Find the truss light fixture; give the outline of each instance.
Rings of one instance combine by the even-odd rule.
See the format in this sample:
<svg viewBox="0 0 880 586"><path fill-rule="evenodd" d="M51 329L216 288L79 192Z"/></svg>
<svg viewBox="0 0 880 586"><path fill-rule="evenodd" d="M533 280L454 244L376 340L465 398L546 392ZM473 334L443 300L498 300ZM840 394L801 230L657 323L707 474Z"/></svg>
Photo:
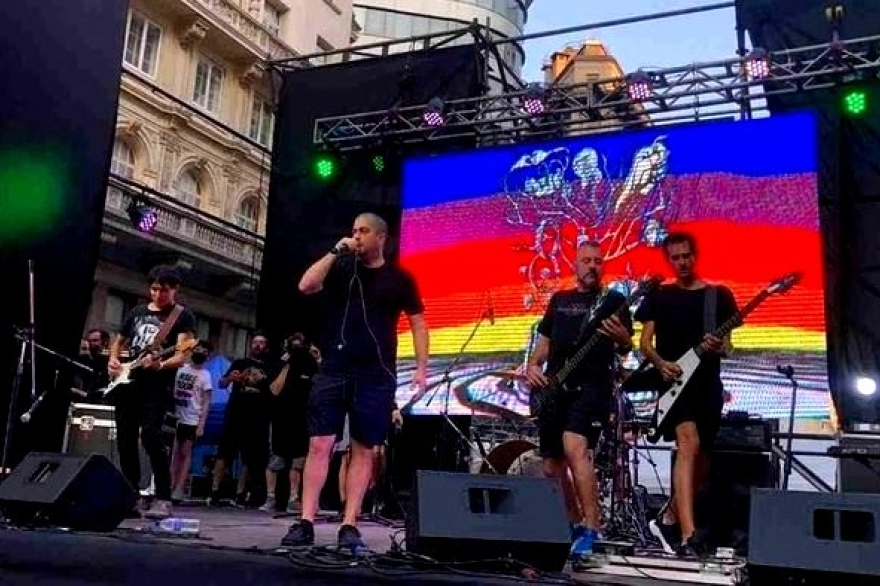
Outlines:
<svg viewBox="0 0 880 586"><path fill-rule="evenodd" d="M653 90L653 84L651 76L646 72L639 70L626 76L626 88L630 99L635 102L640 102L646 100L651 97Z"/></svg>
<svg viewBox="0 0 880 586"><path fill-rule="evenodd" d="M132 199L127 208L127 213L132 223L139 231L147 233L154 230L158 223L158 214L156 210L143 203L141 203L134 199Z"/></svg>
<svg viewBox="0 0 880 586"><path fill-rule="evenodd" d="M767 78L770 74L771 69L769 55L763 48L754 48L745 58L744 65L745 75L748 80L757 80Z"/></svg>
<svg viewBox="0 0 880 586"><path fill-rule="evenodd" d="M526 92L523 97L523 108L527 114L534 116L542 114L546 111L547 107L546 102L546 93L543 87L538 83L532 83L527 86Z"/></svg>
<svg viewBox="0 0 880 586"><path fill-rule="evenodd" d="M423 114L423 120L425 124L432 127L441 126L445 123L445 103L440 97L433 97L428 103Z"/></svg>

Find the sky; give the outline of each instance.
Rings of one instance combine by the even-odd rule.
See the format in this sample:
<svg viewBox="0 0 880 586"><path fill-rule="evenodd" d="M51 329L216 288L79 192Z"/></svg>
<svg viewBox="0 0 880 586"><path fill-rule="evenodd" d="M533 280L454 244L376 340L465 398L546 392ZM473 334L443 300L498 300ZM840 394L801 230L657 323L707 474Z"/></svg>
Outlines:
<svg viewBox="0 0 880 586"><path fill-rule="evenodd" d="M577 45L588 39L601 40L619 61L624 71L629 72L642 68L649 69L671 67L736 57L736 39L734 11L730 8L707 12L609 28L596 29L573 34L536 39L525 43L526 61L523 72L526 81L542 81L541 64L553 51L570 44ZM539 32L642 15L720 3L724 0L534 0L526 27L526 33Z"/></svg>

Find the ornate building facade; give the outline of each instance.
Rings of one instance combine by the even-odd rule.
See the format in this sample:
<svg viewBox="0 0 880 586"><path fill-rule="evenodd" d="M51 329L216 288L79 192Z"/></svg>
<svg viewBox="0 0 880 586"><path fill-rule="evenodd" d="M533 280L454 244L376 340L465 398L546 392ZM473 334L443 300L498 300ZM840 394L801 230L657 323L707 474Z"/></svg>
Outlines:
<svg viewBox="0 0 880 586"><path fill-rule="evenodd" d="M198 316L199 337L209 340L224 354L243 354L254 322L255 290L261 265L274 112L273 86L265 61L350 45L354 24L350 0L132 0L127 22L118 115L99 264L88 325L117 331L127 310L146 296L146 272L158 263L177 264L185 278L181 298ZM140 230L130 212L135 203L157 212L158 223L150 232Z"/></svg>

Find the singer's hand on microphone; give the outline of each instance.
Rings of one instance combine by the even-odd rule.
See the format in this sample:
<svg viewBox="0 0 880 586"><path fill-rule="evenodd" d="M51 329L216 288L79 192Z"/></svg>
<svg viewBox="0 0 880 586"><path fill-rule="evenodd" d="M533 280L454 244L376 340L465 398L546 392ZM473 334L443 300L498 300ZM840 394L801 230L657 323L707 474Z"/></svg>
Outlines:
<svg viewBox="0 0 880 586"><path fill-rule="evenodd" d="M344 237L336 244L334 248L341 253L353 253L357 251L357 242L354 238L350 237Z"/></svg>

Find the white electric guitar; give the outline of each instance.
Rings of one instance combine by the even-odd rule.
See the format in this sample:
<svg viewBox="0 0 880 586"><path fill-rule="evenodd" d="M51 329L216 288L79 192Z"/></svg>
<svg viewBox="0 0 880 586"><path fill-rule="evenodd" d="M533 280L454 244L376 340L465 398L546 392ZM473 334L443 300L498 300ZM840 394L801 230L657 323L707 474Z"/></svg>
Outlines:
<svg viewBox="0 0 880 586"><path fill-rule="evenodd" d="M680 377L673 381L665 380L659 370L652 365L635 372L624 382L623 387L627 393L642 391L655 391L659 396L652 425L646 438L654 444L661 439L665 431L663 425L666 418L688 385L700 365L707 349L701 344L692 348L680 358L675 363L681 371ZM751 313L769 297L787 292L802 279L802 273L792 273L776 280L766 287L740 310L712 333L715 337L723 339L744 322L745 317Z"/></svg>
<svg viewBox="0 0 880 586"><path fill-rule="evenodd" d="M130 384L134 380L133 376L136 371L142 368L145 363L148 356L152 356L152 360L161 360L172 356L179 351L186 353L191 352L200 341L196 339L190 339L173 347L168 348L158 352L149 349L142 352L138 357L131 361L121 365L121 370L106 387L100 390L101 395L105 397L109 395L118 387Z"/></svg>

